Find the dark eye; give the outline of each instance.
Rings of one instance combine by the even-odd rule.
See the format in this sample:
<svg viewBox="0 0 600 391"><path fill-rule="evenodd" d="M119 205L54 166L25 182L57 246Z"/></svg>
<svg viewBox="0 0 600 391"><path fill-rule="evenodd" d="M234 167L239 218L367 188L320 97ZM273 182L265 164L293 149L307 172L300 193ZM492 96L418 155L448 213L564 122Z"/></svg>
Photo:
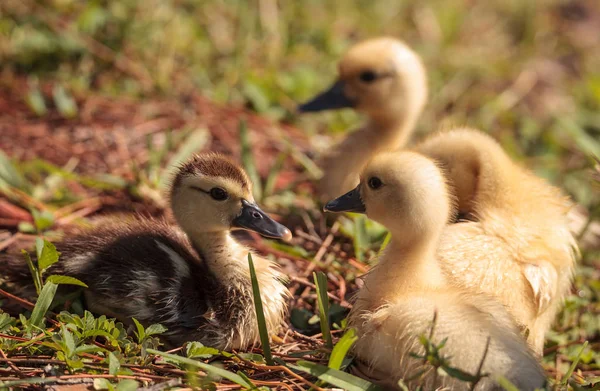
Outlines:
<svg viewBox="0 0 600 391"><path fill-rule="evenodd" d="M371 189L376 190L380 188L383 184L381 180L377 177L371 177L368 182L368 184Z"/></svg>
<svg viewBox="0 0 600 391"><path fill-rule="evenodd" d="M228 198L228 194L224 189L217 187L211 189L209 193L214 200L221 201L225 200Z"/></svg>
<svg viewBox="0 0 600 391"><path fill-rule="evenodd" d="M360 80L367 83L373 82L377 77L377 75L372 71L363 71L359 76Z"/></svg>

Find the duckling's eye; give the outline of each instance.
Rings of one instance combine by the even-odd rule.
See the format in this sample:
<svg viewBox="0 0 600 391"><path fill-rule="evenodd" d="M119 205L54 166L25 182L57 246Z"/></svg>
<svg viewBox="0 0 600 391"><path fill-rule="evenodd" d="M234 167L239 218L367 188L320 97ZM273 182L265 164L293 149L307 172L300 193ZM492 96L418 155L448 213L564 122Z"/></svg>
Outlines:
<svg viewBox="0 0 600 391"><path fill-rule="evenodd" d="M372 71L363 71L359 76L360 80L364 82L369 83L373 82L377 77L377 75Z"/></svg>
<svg viewBox="0 0 600 391"><path fill-rule="evenodd" d="M228 198L228 194L224 189L217 187L215 187L211 189L209 193L211 197L215 200L220 201L226 200Z"/></svg>
<svg viewBox="0 0 600 391"><path fill-rule="evenodd" d="M376 190L380 188L383 184L381 180L377 177L371 177L368 182L368 185L371 189Z"/></svg>

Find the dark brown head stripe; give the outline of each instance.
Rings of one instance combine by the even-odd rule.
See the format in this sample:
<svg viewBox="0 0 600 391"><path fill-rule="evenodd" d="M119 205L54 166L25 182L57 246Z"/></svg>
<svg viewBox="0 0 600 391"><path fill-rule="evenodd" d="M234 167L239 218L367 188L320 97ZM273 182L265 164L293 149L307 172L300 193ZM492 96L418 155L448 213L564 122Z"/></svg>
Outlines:
<svg viewBox="0 0 600 391"><path fill-rule="evenodd" d="M249 188L250 181L245 172L236 164L226 156L216 153L204 153L193 157L186 162L182 164L175 177L173 183L175 187L179 185L185 176L201 175L211 177L221 177L228 178L238 183L244 188Z"/></svg>

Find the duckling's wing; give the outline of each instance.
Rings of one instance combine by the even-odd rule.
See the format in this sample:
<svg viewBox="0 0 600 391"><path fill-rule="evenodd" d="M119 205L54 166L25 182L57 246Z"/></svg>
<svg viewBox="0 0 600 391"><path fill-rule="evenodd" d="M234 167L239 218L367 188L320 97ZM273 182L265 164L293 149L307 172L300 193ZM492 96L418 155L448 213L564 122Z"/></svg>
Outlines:
<svg viewBox="0 0 600 391"><path fill-rule="evenodd" d="M550 262L541 261L537 264L525 264L523 267L523 273L526 279L530 284L537 307L537 313L540 314L544 312L550 305L556 296L558 280L558 275L556 269Z"/></svg>

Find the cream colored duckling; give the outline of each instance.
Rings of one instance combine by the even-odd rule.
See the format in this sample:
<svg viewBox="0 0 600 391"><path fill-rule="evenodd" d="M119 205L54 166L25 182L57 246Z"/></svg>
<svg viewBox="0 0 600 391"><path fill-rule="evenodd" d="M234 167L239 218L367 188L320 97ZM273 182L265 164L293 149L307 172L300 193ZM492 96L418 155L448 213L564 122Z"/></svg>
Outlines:
<svg viewBox="0 0 600 391"><path fill-rule="evenodd" d="M492 375L476 385L477 390L501 389L493 378L501 374L522 390L532 390L543 385L545 381L543 373L511 317L500 303L486 295L473 293L449 284L435 253L452 211L452 204L443 174L433 161L419 154L409 151L380 154L371 161L362 172L359 187L326 204L325 210L335 212L349 211L366 213L368 217L386 226L392 234L392 239L378 260L378 264L365 276L363 288L358 292L355 304L349 316L349 325L356 328L359 338L355 346L355 353L363 364L361 371L387 385L396 387L399 379L404 379L411 390L420 385L427 390L437 389L468 390L470 385L447 376L441 376L430 366L424 365L422 360L410 357L411 352L422 354L424 350L419 341L419 335L429 335L432 320L437 312L433 340L437 343L448 338L442 353L450 358L451 365L474 375L483 359L488 337L491 342L481 370ZM423 369L423 374L414 378Z"/></svg>
<svg viewBox="0 0 600 391"><path fill-rule="evenodd" d="M438 255L442 267L452 283L472 291L477 290L497 297L521 325L529 330L529 342L537 353L542 354L545 335L570 289L575 260L576 243L569 229L567 215L571 205L567 197L559 190L513 162L496 142L486 134L470 129L458 129L434 134L417 146L416 150L440 162L457 194L460 213L470 221L452 225L446 228L438 250Z"/></svg>
<svg viewBox="0 0 600 391"><path fill-rule="evenodd" d="M237 165L224 156L210 153L196 156L181 166L173 181L170 196L172 211L180 229L170 226L162 220L137 217L134 221L104 224L58 242L56 246L61 255L59 262L52 267L51 274L63 274L78 278L90 286L85 291L86 302L91 311L115 317L128 324L133 316L143 324L161 323L168 328L165 338L171 344L180 345L187 341L197 341L219 349L240 349L260 342L253 303L252 289L247 258L250 250L233 239L230 234L230 229L246 229L268 237L290 240L291 234L288 229L273 220L255 204L252 194L252 185L246 173ZM252 254L259 282L268 330L274 334L284 320L288 291L281 281L283 276L272 262L258 255ZM26 264L13 259L4 270L18 276L18 271L28 272Z"/></svg>
<svg viewBox="0 0 600 391"><path fill-rule="evenodd" d="M318 185L319 196L325 201L354 188L358 182L358 175L363 166L379 152L397 150L406 144L424 107L427 97L427 83L425 70L418 55L397 39L385 37L363 41L350 48L339 63L339 78L331 88L298 108L301 112L308 112L351 107L367 116L367 123L361 128L351 133L329 153L325 156L320 165L324 170L324 175Z"/></svg>

